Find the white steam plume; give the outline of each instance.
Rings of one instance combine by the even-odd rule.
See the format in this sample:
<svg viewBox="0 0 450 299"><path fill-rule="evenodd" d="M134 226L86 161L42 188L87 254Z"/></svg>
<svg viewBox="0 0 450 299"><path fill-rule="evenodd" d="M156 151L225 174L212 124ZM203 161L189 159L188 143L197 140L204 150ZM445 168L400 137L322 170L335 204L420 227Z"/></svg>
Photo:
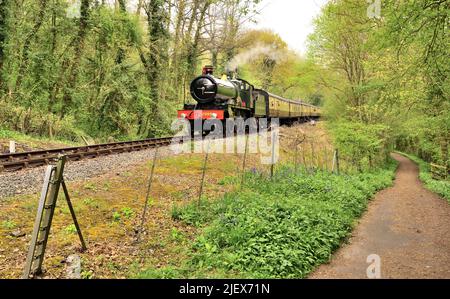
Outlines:
<svg viewBox="0 0 450 299"><path fill-rule="evenodd" d="M228 62L227 67L227 71L234 71L240 66L244 65L253 61L257 59L262 55L268 56L272 60L277 61L277 62L281 60L285 57L286 53L276 48L275 45L262 44L260 43L250 49L235 56L232 60Z"/></svg>

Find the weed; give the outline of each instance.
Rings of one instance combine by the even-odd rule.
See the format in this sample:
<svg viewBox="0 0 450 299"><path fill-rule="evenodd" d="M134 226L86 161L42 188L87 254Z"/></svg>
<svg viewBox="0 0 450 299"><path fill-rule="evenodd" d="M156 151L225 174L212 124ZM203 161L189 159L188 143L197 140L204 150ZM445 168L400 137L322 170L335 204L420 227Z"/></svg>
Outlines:
<svg viewBox="0 0 450 299"><path fill-rule="evenodd" d="M84 186L83 185L84 189L89 190L96 192L97 190L97 188L95 184L90 182L88 184L87 182Z"/></svg>
<svg viewBox="0 0 450 299"><path fill-rule="evenodd" d="M234 184L238 182L239 178L235 176L227 176L225 177L218 182L219 185L230 185Z"/></svg>
<svg viewBox="0 0 450 299"><path fill-rule="evenodd" d="M97 207L98 207L98 205L94 199L92 198L85 198L83 201L83 202L86 206Z"/></svg>
<svg viewBox="0 0 450 299"><path fill-rule="evenodd" d="M64 229L65 232L71 234L73 234L77 232L76 227L74 224L69 224L71 225L66 226Z"/></svg>
<svg viewBox="0 0 450 299"><path fill-rule="evenodd" d="M81 274L81 279L92 279L93 277L93 272L89 270L90 271L82 271Z"/></svg>
<svg viewBox="0 0 450 299"><path fill-rule="evenodd" d="M111 183L109 182L105 182L103 185L103 190L105 191L109 191L110 187L111 187Z"/></svg>
<svg viewBox="0 0 450 299"><path fill-rule="evenodd" d="M123 207L121 211L122 215L126 218L130 218L134 215L134 211L133 209L128 207Z"/></svg>
<svg viewBox="0 0 450 299"><path fill-rule="evenodd" d="M1 225L4 229L10 229L8 230L16 228L17 224L14 221L10 220L4 220Z"/></svg>
<svg viewBox="0 0 450 299"><path fill-rule="evenodd" d="M115 211L112 216L113 221L115 222L119 222L121 219L121 214L119 212Z"/></svg>
<svg viewBox="0 0 450 299"><path fill-rule="evenodd" d="M185 238L184 234L181 231L174 227L171 231L171 235L172 239L178 242L180 242L184 240Z"/></svg>

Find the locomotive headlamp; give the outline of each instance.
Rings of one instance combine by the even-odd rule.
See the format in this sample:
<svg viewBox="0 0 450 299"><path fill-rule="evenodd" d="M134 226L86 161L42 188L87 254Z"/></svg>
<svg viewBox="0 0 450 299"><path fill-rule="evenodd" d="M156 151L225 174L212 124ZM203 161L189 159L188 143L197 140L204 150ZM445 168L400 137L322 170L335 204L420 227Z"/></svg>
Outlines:
<svg viewBox="0 0 450 299"><path fill-rule="evenodd" d="M183 119L187 118L186 117L186 114L184 113L183 113L179 116Z"/></svg>
<svg viewBox="0 0 450 299"><path fill-rule="evenodd" d="M216 119L217 118L217 114L216 113L212 113L211 116L212 119Z"/></svg>

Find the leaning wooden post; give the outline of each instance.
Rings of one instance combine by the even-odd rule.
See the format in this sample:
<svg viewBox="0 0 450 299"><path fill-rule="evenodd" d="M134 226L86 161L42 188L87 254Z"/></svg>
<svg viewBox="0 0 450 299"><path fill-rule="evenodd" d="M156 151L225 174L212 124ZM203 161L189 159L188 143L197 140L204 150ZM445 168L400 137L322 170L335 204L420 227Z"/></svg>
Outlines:
<svg viewBox="0 0 450 299"><path fill-rule="evenodd" d="M240 188L241 190L244 183L245 173L246 164L246 160L248 152L248 139L249 139L248 135L246 135L246 139L244 155L243 159L242 170L241 183Z"/></svg>
<svg viewBox="0 0 450 299"><path fill-rule="evenodd" d="M206 170L209 153L210 140L209 142L208 140L207 147L207 148L203 165L202 172L202 176L201 181L198 198L198 207L200 207L202 194Z"/></svg>
<svg viewBox="0 0 450 299"><path fill-rule="evenodd" d="M331 172L334 173L335 173L336 156L336 150L334 150L333 153L332 159Z"/></svg>
<svg viewBox="0 0 450 299"><path fill-rule="evenodd" d="M158 147L155 148L155 149L152 166L151 170L147 187L147 191L146 193L144 207L141 219L140 227L139 227L137 239L139 240L140 236L140 233L143 229L145 221L146 213L148 208L148 204L151 190L154 173L158 151Z"/></svg>
<svg viewBox="0 0 450 299"><path fill-rule="evenodd" d="M320 146L319 145L318 160L317 158L318 162L318 167L320 170L324 170L324 163L323 152L324 152L322 147Z"/></svg>
<svg viewBox="0 0 450 299"><path fill-rule="evenodd" d="M295 143L294 161L294 169L295 173L297 173L298 167L297 168L298 162L298 145L299 144Z"/></svg>
<svg viewBox="0 0 450 299"><path fill-rule="evenodd" d="M271 137L272 145L272 152L271 161L270 174L270 178L272 179L274 175L275 156L275 132L272 132L272 139Z"/></svg>
<svg viewBox="0 0 450 299"><path fill-rule="evenodd" d="M339 157L339 152L337 148L336 151L336 168L338 176L340 174L340 170Z"/></svg>
<svg viewBox="0 0 450 299"><path fill-rule="evenodd" d="M311 148L311 155L312 169L313 169L317 168L315 166L316 163L315 158L315 153L313 141L310 142Z"/></svg>
<svg viewBox="0 0 450 299"><path fill-rule="evenodd" d="M303 170L306 171L307 169L306 155L305 150L305 146L302 145L301 148L302 157L303 165Z"/></svg>

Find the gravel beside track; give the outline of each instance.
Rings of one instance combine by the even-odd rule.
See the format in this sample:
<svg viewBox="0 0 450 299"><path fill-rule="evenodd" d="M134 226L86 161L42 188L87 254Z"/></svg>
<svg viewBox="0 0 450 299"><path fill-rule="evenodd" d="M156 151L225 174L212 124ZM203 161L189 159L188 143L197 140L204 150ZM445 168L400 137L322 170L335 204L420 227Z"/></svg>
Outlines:
<svg viewBox="0 0 450 299"><path fill-rule="evenodd" d="M94 159L88 159L77 161L68 161L65 168L64 176L67 181L80 180L87 179L98 176L105 173L114 171L121 172L129 166L141 163L145 161L151 161L153 157L154 149L143 150L143 151L124 153L98 157ZM17 195L31 193L39 191L42 187L44 177L44 173L47 166L26 169L16 172L8 172L0 173L0 199ZM174 155L169 146L164 146L159 148L158 157L164 157Z"/></svg>

